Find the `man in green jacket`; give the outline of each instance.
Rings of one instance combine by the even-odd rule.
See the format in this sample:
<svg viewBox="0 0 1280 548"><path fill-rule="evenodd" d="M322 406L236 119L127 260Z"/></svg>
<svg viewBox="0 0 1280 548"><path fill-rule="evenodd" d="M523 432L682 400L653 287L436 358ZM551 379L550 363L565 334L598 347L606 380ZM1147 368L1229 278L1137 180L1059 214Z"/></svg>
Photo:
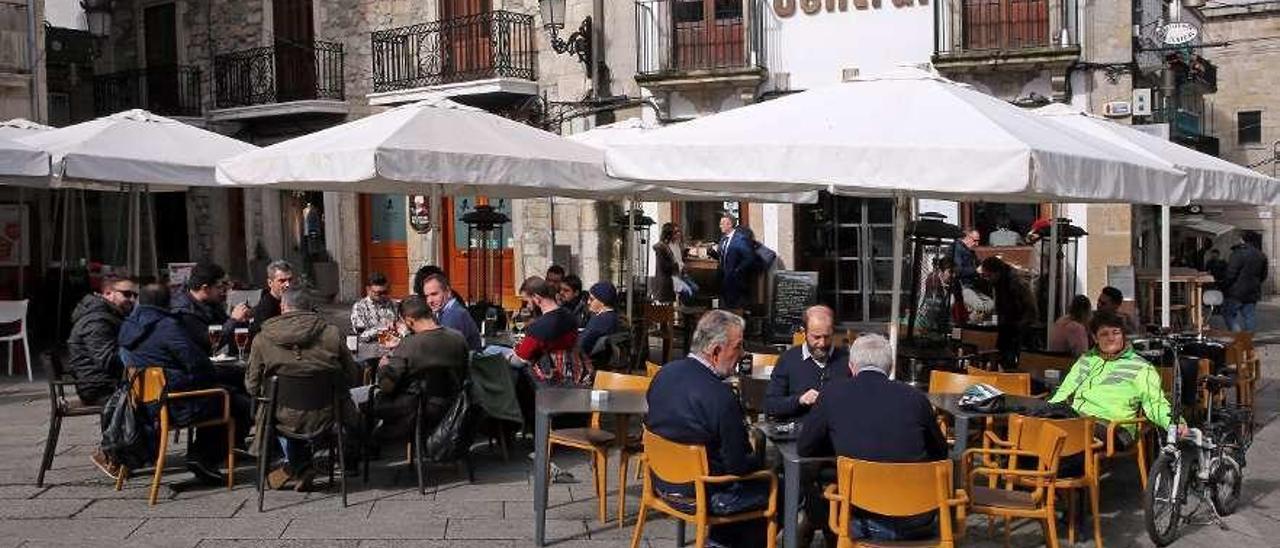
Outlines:
<svg viewBox="0 0 1280 548"><path fill-rule="evenodd" d="M1100 421L1096 426L1104 438L1108 422L1136 419L1140 411L1145 419L1165 430L1170 426L1171 406L1163 391L1160 376L1156 368L1139 356L1127 342L1124 333L1124 320L1112 312L1095 312L1090 322L1090 329L1097 344L1093 348L1080 357L1049 402L1054 403L1068 403L1079 415L1092 417ZM1136 424L1127 424L1117 431L1116 443L1122 447L1131 446L1137 433Z"/></svg>
<svg viewBox="0 0 1280 548"><path fill-rule="evenodd" d="M309 375L330 372L337 373L345 390L360 383L360 373L345 343L345 338L338 328L328 324L320 315L312 311L305 290L296 286L284 291L281 300L281 315L266 320L251 349L245 379L246 389L255 397L266 396L271 377L277 375ZM272 450L277 453L283 448L284 463L269 474L268 486L278 490L292 481L298 491L308 490L315 473L311 466L311 447L305 442L282 437L278 440L263 440L266 406L259 406L253 452L263 458L267 458L261 451L264 441L277 444ZM323 428L332 421L332 410L301 411L281 407L277 409L275 428L286 433L307 433ZM344 407L343 414L348 425L357 424L357 412L351 399L344 397L339 400Z"/></svg>

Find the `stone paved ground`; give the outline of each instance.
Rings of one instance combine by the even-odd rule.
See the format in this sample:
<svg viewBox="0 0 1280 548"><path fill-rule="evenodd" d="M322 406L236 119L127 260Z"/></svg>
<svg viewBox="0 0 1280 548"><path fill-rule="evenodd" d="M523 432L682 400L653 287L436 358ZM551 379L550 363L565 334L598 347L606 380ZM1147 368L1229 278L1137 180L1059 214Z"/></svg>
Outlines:
<svg viewBox="0 0 1280 548"><path fill-rule="evenodd" d="M514 457L509 463L481 447L475 485L453 468L433 469L428 494L418 495L410 469L386 460L375 463L371 484L351 483L351 505L343 510L335 492L310 493L274 492L268 495L266 512L257 513L250 467L240 467L235 490L180 488L190 475L176 467L167 477L159 505L147 508L145 478L135 478L119 493L89 464L88 455L96 439L96 419L70 420L65 425L54 466L43 489L33 485L46 430L48 407L43 385L6 381L0 387L0 547L85 546L228 547L503 547L532 545L532 498L527 461ZM1267 547L1280 545L1280 427L1273 424L1280 404L1280 306L1272 303L1258 313L1266 324L1259 338L1274 345L1265 347L1264 374L1267 380L1259 401L1263 422L1250 455L1240 512L1228 518L1228 531L1212 526L1191 526L1176 546ZM555 461L572 470L582 483L552 485L548 533L561 547L626 546L638 496L634 484L630 490L627 528L601 525L595 518L595 504L585 461L563 453ZM1112 547L1149 546L1142 524L1134 466L1120 465L1103 480L1104 543ZM649 546L674 545L674 526L666 520L651 520L645 532ZM970 518L964 546L1001 546L1000 537L988 537L984 520ZM1039 546L1043 541L1037 527L1030 525L1015 530L1013 546ZM616 493L610 493L611 513L615 511Z"/></svg>

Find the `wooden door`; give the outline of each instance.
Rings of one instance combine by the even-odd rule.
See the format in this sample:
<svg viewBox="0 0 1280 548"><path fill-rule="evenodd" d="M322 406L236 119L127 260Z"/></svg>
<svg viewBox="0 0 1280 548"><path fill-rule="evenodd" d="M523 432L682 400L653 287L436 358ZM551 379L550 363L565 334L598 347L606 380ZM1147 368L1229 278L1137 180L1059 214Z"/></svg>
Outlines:
<svg viewBox="0 0 1280 548"><path fill-rule="evenodd" d="M408 267L407 231L407 198L403 195L375 194L361 194L360 198L361 246L363 278L367 278L372 272L381 272L387 277L391 294L397 298L411 294Z"/></svg>
<svg viewBox="0 0 1280 548"><path fill-rule="evenodd" d="M456 20L456 24L443 26L441 40L446 44L441 50L443 61L441 65L446 76L446 81L460 81L470 79L473 74L485 73L492 68L492 20L484 16L492 10L491 0L441 0L440 5L440 20Z"/></svg>
<svg viewBox="0 0 1280 548"><path fill-rule="evenodd" d="M963 8L965 48L972 50L1011 49L1046 46L1050 43L1049 31L1048 0L965 0Z"/></svg>
<svg viewBox="0 0 1280 548"><path fill-rule="evenodd" d="M144 9L144 57L146 68L144 83L146 100L138 105L153 112L167 115L179 112L179 96L178 65L175 4L171 3L150 6Z"/></svg>
<svg viewBox="0 0 1280 548"><path fill-rule="evenodd" d="M314 30L312 4L311 0L273 0L273 23L275 54L275 67L277 102L311 99L316 98L316 62L314 42Z"/></svg>
<svg viewBox="0 0 1280 548"><path fill-rule="evenodd" d="M693 70L740 66L745 61L744 22L741 2L737 0L674 0L672 15L674 31L673 61L677 70Z"/></svg>

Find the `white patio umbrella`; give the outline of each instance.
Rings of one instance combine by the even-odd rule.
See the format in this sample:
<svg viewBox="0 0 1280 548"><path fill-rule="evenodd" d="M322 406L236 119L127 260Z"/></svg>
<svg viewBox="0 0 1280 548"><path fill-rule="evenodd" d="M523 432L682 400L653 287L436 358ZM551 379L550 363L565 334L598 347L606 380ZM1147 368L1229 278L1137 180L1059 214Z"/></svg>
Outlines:
<svg viewBox="0 0 1280 548"><path fill-rule="evenodd" d="M119 190L130 184L148 185L150 191L178 190L192 186L216 186L215 165L218 161L256 149L254 145L142 110L134 109L63 128L37 133L18 140L47 152L51 157L55 185L107 190Z"/></svg>
<svg viewBox="0 0 1280 548"><path fill-rule="evenodd" d="M5 139L14 139L49 130L56 129L54 127L41 124L22 118L15 118L0 123L0 138Z"/></svg>
<svg viewBox="0 0 1280 548"><path fill-rule="evenodd" d="M1186 173L1190 202L1202 204L1280 205L1280 181L1235 164L1079 110L1064 104L1053 104L1034 110L1038 115L1117 147L1123 148ZM1161 206L1162 307L1161 322L1164 327L1170 326L1171 215L1168 204ZM1056 261L1056 250L1052 257Z"/></svg>
<svg viewBox="0 0 1280 548"><path fill-rule="evenodd" d="M249 186L264 185L311 190L382 193L457 195L477 194L515 198L558 196L593 198L631 195L643 186L608 177L604 170L601 150L441 97L433 97L280 143L221 162L218 167L219 182Z"/></svg>
<svg viewBox="0 0 1280 548"><path fill-rule="evenodd" d="M0 137L0 186L16 186L44 188L48 186L48 179L50 172L50 155L39 149L23 143L6 138Z"/></svg>
<svg viewBox="0 0 1280 548"><path fill-rule="evenodd" d="M606 154L607 170L615 177L716 191L728 186L762 192L827 189L836 194L895 196L894 269L889 331L896 346L902 284L901 277L907 196L1014 201L1124 202L1183 205L1189 201L1185 173L1114 147L919 68L901 67L888 73L791 95L653 131L611 145Z"/></svg>
<svg viewBox="0 0 1280 548"><path fill-rule="evenodd" d="M888 73L790 95L656 130L610 144L605 157L609 174L620 178L707 190L741 190L763 192L828 189L835 193L886 197L900 191L922 197L1036 201L1117 202L1187 204L1187 186L1180 172L1099 143L1084 134L1068 130L1000 100L916 67L901 67Z"/></svg>

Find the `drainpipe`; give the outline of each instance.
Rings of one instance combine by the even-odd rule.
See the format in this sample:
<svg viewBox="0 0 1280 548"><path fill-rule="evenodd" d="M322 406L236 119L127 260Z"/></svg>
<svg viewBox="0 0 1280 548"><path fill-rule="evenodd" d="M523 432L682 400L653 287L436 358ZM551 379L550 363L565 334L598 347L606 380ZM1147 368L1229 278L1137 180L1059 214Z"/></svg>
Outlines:
<svg viewBox="0 0 1280 548"><path fill-rule="evenodd" d="M35 0L27 0L26 7L28 23L27 52L30 81L29 88L31 112L30 119L41 122L47 121L40 116L39 105L40 105L38 85L38 70L36 52L37 21L35 12L36 6Z"/></svg>
<svg viewBox="0 0 1280 548"><path fill-rule="evenodd" d="M599 99L604 88L602 81L605 75L600 68L604 63L605 56L604 45L604 29L605 23L604 0L593 0L591 51L592 62L590 68L592 84L592 99Z"/></svg>

